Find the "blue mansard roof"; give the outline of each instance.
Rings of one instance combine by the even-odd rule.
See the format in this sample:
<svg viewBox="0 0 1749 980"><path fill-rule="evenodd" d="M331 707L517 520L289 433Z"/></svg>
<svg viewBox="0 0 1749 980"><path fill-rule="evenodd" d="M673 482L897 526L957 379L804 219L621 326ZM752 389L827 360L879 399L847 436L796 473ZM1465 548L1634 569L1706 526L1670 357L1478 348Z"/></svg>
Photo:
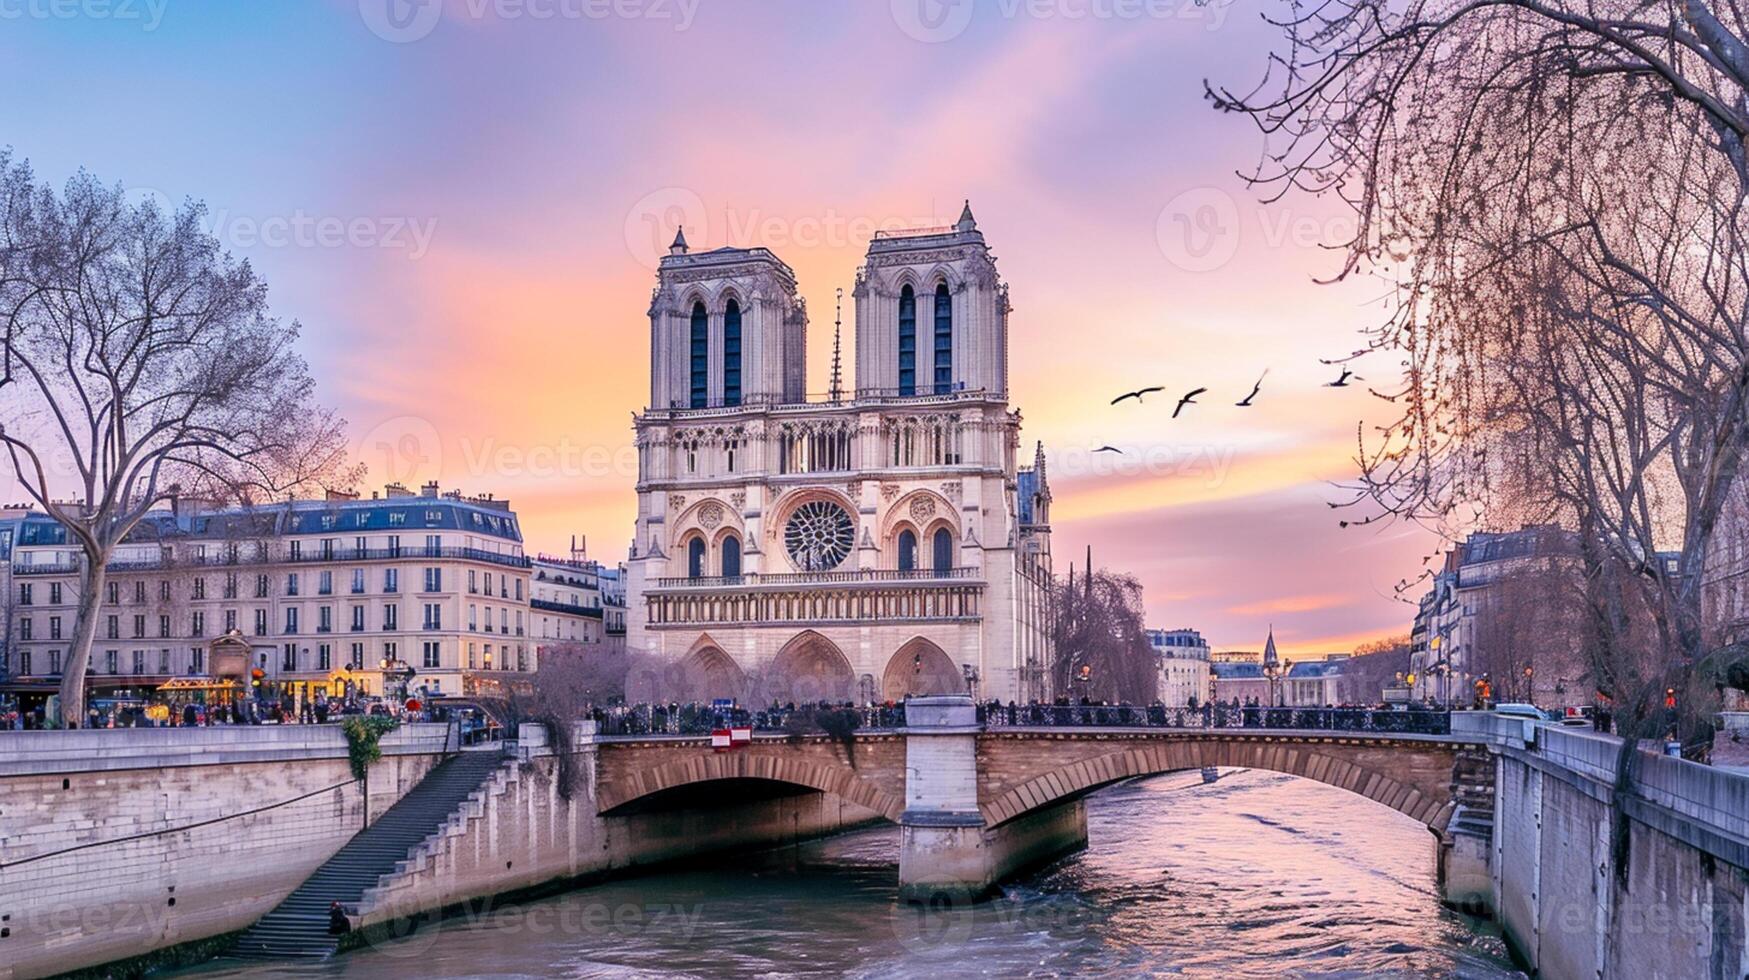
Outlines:
<svg viewBox="0 0 1749 980"><path fill-rule="evenodd" d="M182 537L202 538L232 535L247 537L284 535L458 531L520 543L522 539L517 518L504 501L477 502L453 497L428 497L411 495L367 500L304 500L186 514L161 509L148 514L127 538L131 543ZM14 545L66 545L67 529L47 514L31 513L19 519Z"/></svg>

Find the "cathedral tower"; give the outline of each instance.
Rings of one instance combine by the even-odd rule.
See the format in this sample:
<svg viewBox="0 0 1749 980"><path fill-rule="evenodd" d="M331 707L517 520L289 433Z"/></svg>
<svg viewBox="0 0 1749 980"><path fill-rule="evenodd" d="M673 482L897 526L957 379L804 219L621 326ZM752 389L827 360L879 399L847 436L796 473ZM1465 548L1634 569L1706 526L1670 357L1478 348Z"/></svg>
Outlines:
<svg viewBox="0 0 1749 980"><path fill-rule="evenodd" d="M692 254L681 229L661 262L649 312L651 324L651 408L668 409L710 408L801 402L805 397L806 314L804 302L797 296L794 272L766 248L722 248Z"/></svg>
<svg viewBox="0 0 1749 980"><path fill-rule="evenodd" d="M856 388L858 397L907 397L979 391L1004 402L1007 394L1007 294L968 203L953 227L875 235L856 283Z"/></svg>

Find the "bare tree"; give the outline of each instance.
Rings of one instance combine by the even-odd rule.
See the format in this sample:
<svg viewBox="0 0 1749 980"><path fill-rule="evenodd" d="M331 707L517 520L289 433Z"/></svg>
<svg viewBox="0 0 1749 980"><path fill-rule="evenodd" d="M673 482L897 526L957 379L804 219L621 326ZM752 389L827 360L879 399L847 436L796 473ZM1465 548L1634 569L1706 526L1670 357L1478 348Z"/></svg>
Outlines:
<svg viewBox="0 0 1749 980"><path fill-rule="evenodd" d="M1362 643L1356 647L1351 658L1341 663L1336 682L1338 701L1343 704L1376 704L1381 700L1384 688L1396 682L1408 673L1410 661L1411 639L1405 634Z"/></svg>
<svg viewBox="0 0 1749 980"><path fill-rule="evenodd" d="M1569 0L1340 0L1292 11L1279 25L1284 42L1261 86L1246 95L1210 88L1216 107L1252 116L1269 144L1252 179L1270 199L1297 190L1341 199L1359 218L1338 275L1373 274L1387 285L1383 315L1370 334L1372 348L1402 356L1404 384L1378 393L1401 413L1361 447L1357 501L1456 535L1467 528L1556 520L1578 534L1590 618L1587 647L1598 684L1616 700L1631 739L1663 725L1662 690L1741 658L1741 649L1709 648L1704 638L1700 582L1723 503L1737 476L1749 425L1743 201L1749 174L1742 141L1749 130L1749 56L1741 9L1708 0L1598 5Z"/></svg>
<svg viewBox="0 0 1749 980"><path fill-rule="evenodd" d="M1053 689L1067 697L1139 704L1151 703L1157 697L1156 658L1146 636L1141 584L1134 577L1100 570L1076 579L1072 569L1067 578L1058 580L1052 590L1054 646L1057 652L1054 664Z"/></svg>
<svg viewBox="0 0 1749 980"><path fill-rule="evenodd" d="M342 422L312 402L313 382L293 345L299 329L269 315L266 287L246 262L234 261L202 227L204 207L190 201L168 216L151 204L129 205L121 190L82 172L58 192L36 181L28 166L0 153L0 436L22 487L45 511L66 526L81 555L77 613L60 692L62 718L74 724L83 712L85 677L110 557L151 509L179 493L232 502L264 501L304 487L344 485L357 477L345 468Z"/></svg>

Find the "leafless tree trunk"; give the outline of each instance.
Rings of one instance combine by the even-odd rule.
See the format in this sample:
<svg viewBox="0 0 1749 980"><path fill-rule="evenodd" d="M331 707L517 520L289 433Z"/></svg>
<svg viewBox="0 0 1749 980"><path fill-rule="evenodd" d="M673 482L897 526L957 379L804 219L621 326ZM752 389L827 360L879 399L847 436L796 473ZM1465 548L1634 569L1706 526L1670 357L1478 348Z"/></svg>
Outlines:
<svg viewBox="0 0 1749 980"><path fill-rule="evenodd" d="M299 488L350 483L357 473L345 469L342 423L312 403L313 382L293 347L298 330L270 316L265 286L246 263L235 262L201 226L204 208L191 202L167 216L151 205L129 206L120 190L81 172L59 192L36 181L28 166L0 152L0 437L21 485L36 503L66 527L81 556L78 612L60 691L62 719L75 723L83 713L85 677L110 557L150 510L181 492L233 503L272 499Z"/></svg>

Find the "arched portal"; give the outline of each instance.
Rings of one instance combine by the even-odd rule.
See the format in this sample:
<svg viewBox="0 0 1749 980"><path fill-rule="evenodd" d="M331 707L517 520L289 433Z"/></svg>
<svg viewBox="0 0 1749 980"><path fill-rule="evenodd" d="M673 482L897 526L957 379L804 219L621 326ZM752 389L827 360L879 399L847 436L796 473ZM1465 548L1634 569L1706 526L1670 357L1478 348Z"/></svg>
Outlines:
<svg viewBox="0 0 1749 980"><path fill-rule="evenodd" d="M687 701L707 702L717 699L739 699L744 696L746 685L745 674L730 656L716 646L699 646L681 664L680 690L679 699Z"/></svg>
<svg viewBox="0 0 1749 980"><path fill-rule="evenodd" d="M912 695L924 695L964 693L965 685L961 672L950 657L935 644L926 639L918 637L905 644L889 660L883 675L882 686L882 699L896 701Z"/></svg>
<svg viewBox="0 0 1749 980"><path fill-rule="evenodd" d="M855 693L855 675L850 663L837 646L820 634L810 630L799 635L786 644L769 666L765 686L766 694L764 700L786 703L833 702L851 700Z"/></svg>

